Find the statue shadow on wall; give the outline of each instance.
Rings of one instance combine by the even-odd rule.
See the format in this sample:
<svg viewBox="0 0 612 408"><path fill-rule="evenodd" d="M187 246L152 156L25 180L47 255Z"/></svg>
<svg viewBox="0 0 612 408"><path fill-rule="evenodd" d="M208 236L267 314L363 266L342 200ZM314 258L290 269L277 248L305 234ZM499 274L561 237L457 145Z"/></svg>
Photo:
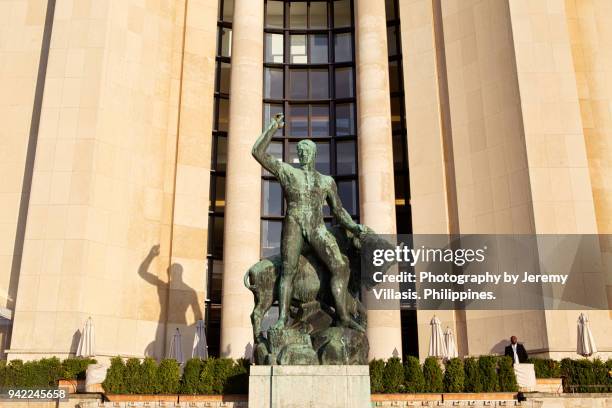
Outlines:
<svg viewBox="0 0 612 408"><path fill-rule="evenodd" d="M164 357L166 338L166 323L171 322L174 326L187 325L186 316L188 309L191 307L194 317L194 321L202 320L203 316L196 291L185 283L183 279L183 266L177 263L171 264L167 270L168 277L167 282L161 279L156 275L149 271L151 265L153 261L160 253L160 244L153 246L139 267L138 273L141 278L150 284L156 287L160 309L155 336L154 340L146 346L144 355L160 359ZM170 289L181 293L180 297L170 299Z"/></svg>

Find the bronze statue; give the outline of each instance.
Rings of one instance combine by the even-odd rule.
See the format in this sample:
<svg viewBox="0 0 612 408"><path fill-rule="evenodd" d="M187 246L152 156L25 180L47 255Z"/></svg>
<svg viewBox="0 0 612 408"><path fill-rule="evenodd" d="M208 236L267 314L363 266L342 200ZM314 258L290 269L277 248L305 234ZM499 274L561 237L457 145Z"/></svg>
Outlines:
<svg viewBox="0 0 612 408"><path fill-rule="evenodd" d="M255 307L251 316L255 341L254 360L258 364L367 364L369 346L365 332L366 324L366 309L359 300L361 285L360 251L363 245L386 245L371 229L356 223L342 206L334 179L315 170L316 145L311 140L302 140L296 145L300 166L296 168L275 158L266 151L275 132L284 126L283 115L277 113L255 143L252 154L261 165L278 179L284 192L287 208L282 231L281 254L261 260L248 270L244 279L245 286L254 293ZM276 299L279 304L279 319L265 334L261 327L262 319ZM329 228L324 224L323 207L326 201L339 225Z"/></svg>
<svg viewBox="0 0 612 408"><path fill-rule="evenodd" d="M326 200L339 224L357 236L365 231L364 227L354 222L351 217L342 206L333 177L323 175L315 169L316 144L310 140L302 140L297 145L297 152L301 168L297 168L276 159L266 152L274 133L284 125L283 114L277 114L256 142L252 151L253 156L261 165L278 179L284 192L287 205L287 211L284 219L281 245L282 267L279 296L279 317L275 329L286 327L294 278L297 271L299 258L306 241L331 272L331 288L335 303L335 307L342 325L362 331L366 331L351 318L345 306L345 301L349 276L349 265L342 256L335 238L327 229L324 222L322 209Z"/></svg>

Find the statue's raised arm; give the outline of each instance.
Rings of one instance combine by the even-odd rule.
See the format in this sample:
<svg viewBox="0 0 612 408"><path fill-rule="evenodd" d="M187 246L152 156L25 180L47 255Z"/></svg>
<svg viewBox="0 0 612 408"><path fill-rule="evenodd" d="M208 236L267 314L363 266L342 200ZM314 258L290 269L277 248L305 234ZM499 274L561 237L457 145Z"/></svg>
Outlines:
<svg viewBox="0 0 612 408"><path fill-rule="evenodd" d="M280 113L275 115L256 141L253 147L252 152L253 157L268 171L278 178L281 169L284 164L283 162L278 160L273 156L266 152L273 136L279 128L284 127L284 115Z"/></svg>

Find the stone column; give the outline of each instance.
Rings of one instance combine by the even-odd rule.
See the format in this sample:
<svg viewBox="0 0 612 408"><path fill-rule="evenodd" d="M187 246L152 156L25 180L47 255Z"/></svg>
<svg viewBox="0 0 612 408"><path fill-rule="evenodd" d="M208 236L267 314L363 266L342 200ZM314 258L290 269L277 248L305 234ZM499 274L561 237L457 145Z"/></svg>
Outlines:
<svg viewBox="0 0 612 408"><path fill-rule="evenodd" d="M169 346L177 328L181 331L184 348L191 347L197 320L204 319L203 310L207 279L202 279L207 263L206 258L209 216L208 212L213 120L211 113L213 109L217 26L217 3L206 0L190 0L177 22L181 27L180 34L175 36L175 50L174 78L181 90L172 94L180 101L176 124L168 129L176 133L176 163L169 167L175 182L173 196L164 199L173 203L173 218L171 228L170 260L168 264L169 284L165 348Z"/></svg>
<svg viewBox="0 0 612 408"><path fill-rule="evenodd" d="M250 356L252 343L252 331L249 317L253 303L251 293L243 286L243 277L248 268L260 259L260 221L261 167L251 156L252 146L262 129L263 47L263 0L235 0L233 29L229 132L228 139L228 159L226 185L223 288L222 292L221 351L222 356L237 357Z"/></svg>
<svg viewBox="0 0 612 408"><path fill-rule="evenodd" d="M359 171L361 221L381 234L395 234L395 201L389 84L388 73L388 54L387 50L385 0L356 0L356 51L357 83ZM398 352L401 357L401 323L399 310L386 311L382 310L369 310L368 315L368 334L370 345L370 358L387 358Z"/></svg>

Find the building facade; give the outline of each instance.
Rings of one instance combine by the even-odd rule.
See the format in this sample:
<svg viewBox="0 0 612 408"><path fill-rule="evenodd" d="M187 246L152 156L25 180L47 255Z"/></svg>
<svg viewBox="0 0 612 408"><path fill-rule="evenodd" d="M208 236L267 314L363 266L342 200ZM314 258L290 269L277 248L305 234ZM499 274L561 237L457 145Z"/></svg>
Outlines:
<svg viewBox="0 0 612 408"><path fill-rule="evenodd" d="M172 333L179 327L186 350L192 344L196 321L205 320L210 354L241 357L252 352L252 295L243 285L244 272L262 257L278 252L284 208L281 188L249 155L253 144L269 117L283 111L287 126L275 136L269 151L286 162L296 163L296 142L309 137L318 144L317 170L335 177L344 206L356 220L386 234L601 234L602 261L612 263L612 185L612 4L605 0L0 0L0 233L0 353L10 359L74 354L84 320L91 316L96 327L97 353L103 358L118 355L164 357ZM456 332L460 356L500 353L508 336L516 334L532 353L556 358L575 355L577 311L502 311L437 311L438 317ZM368 311L371 357L412 354L425 358L433 311ZM612 355L612 311L589 311L591 326L602 355ZM607 282L607 294L612 310L612 282Z"/></svg>

